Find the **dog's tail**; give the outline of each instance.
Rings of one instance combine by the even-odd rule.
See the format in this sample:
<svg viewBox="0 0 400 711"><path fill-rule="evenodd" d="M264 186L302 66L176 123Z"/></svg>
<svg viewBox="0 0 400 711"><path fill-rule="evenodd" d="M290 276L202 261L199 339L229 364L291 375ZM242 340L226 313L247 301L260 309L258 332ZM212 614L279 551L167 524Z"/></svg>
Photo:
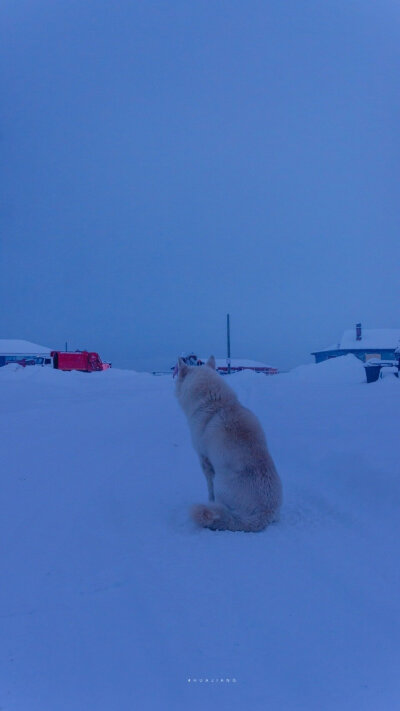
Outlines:
<svg viewBox="0 0 400 711"><path fill-rule="evenodd" d="M191 514L192 518L199 526L213 530L224 530L254 532L261 531L276 518L272 512L261 510L250 512L235 512L220 504L199 504L192 507Z"/></svg>

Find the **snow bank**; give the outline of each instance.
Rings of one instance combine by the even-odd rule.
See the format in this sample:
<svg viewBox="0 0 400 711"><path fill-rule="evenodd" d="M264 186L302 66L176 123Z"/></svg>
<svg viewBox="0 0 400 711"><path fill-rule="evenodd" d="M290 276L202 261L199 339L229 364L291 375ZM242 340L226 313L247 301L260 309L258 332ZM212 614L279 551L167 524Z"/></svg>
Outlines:
<svg viewBox="0 0 400 711"><path fill-rule="evenodd" d="M309 364L300 366L290 371L289 376L301 382L308 383L329 384L358 383L366 381L364 365L361 360L352 354L348 355L332 358L317 364Z"/></svg>
<svg viewBox="0 0 400 711"><path fill-rule="evenodd" d="M23 366L15 362L13 363L11 362L0 368L0 377L4 378L8 376L9 373L13 373L15 372L24 370Z"/></svg>

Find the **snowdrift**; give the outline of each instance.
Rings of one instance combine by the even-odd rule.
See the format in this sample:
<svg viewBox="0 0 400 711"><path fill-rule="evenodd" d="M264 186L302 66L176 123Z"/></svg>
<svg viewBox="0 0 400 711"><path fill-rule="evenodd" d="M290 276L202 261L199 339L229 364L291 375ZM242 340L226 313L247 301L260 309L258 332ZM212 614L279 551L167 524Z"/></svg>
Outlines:
<svg viewBox="0 0 400 711"><path fill-rule="evenodd" d="M366 381L364 365L361 360L352 354L330 359L317 364L309 364L300 366L294 369L290 372L290 376L302 382L316 383L322 385L327 384L327 385L347 383L358 383Z"/></svg>

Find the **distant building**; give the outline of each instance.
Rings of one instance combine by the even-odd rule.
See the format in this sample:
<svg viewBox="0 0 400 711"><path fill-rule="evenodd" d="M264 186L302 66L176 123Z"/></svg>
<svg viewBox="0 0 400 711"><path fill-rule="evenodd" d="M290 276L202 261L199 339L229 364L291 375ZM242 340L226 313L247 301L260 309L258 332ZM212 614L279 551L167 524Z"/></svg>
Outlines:
<svg viewBox="0 0 400 711"><path fill-rule="evenodd" d="M400 329L363 329L359 322L353 330L345 330L339 343L330 347L311 353L314 355L316 363L332 358L349 354L353 354L364 362L374 358L385 360L395 360L395 352L400 343Z"/></svg>
<svg viewBox="0 0 400 711"><path fill-rule="evenodd" d="M278 373L278 369L264 363L247 359L233 358L231 361L231 372L250 371L272 375ZM226 374L228 371L227 361L226 358L216 358L216 368L219 373ZM197 360L200 366L208 360L201 358Z"/></svg>
<svg viewBox="0 0 400 711"><path fill-rule="evenodd" d="M51 361L50 354L52 349L22 340L10 340L0 339L0 367L7 365L9 363L38 364L42 365L46 363L47 360L50 365Z"/></svg>

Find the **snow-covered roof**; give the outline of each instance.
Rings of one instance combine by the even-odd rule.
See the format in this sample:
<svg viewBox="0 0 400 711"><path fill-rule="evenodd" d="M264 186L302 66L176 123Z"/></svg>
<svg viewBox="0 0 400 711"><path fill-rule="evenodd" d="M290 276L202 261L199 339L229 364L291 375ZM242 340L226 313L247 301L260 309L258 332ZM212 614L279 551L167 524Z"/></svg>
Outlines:
<svg viewBox="0 0 400 711"><path fill-rule="evenodd" d="M400 329L366 329L362 328L361 333L361 340L356 339L356 329L349 329L344 332L339 343L335 344L330 347L321 349L317 352L331 351L336 350L375 350L393 350L399 345L400 339Z"/></svg>
<svg viewBox="0 0 400 711"><path fill-rule="evenodd" d="M23 340L13 339L0 339L0 354L5 355L11 355L15 354L19 355L26 354L26 355L50 353L53 349Z"/></svg>
<svg viewBox="0 0 400 711"><path fill-rule="evenodd" d="M344 331L340 344L341 349L362 348L370 348L387 349L391 350L397 346L400 340L400 329L362 329L361 334L361 340L357 341L355 329L354 329Z"/></svg>

